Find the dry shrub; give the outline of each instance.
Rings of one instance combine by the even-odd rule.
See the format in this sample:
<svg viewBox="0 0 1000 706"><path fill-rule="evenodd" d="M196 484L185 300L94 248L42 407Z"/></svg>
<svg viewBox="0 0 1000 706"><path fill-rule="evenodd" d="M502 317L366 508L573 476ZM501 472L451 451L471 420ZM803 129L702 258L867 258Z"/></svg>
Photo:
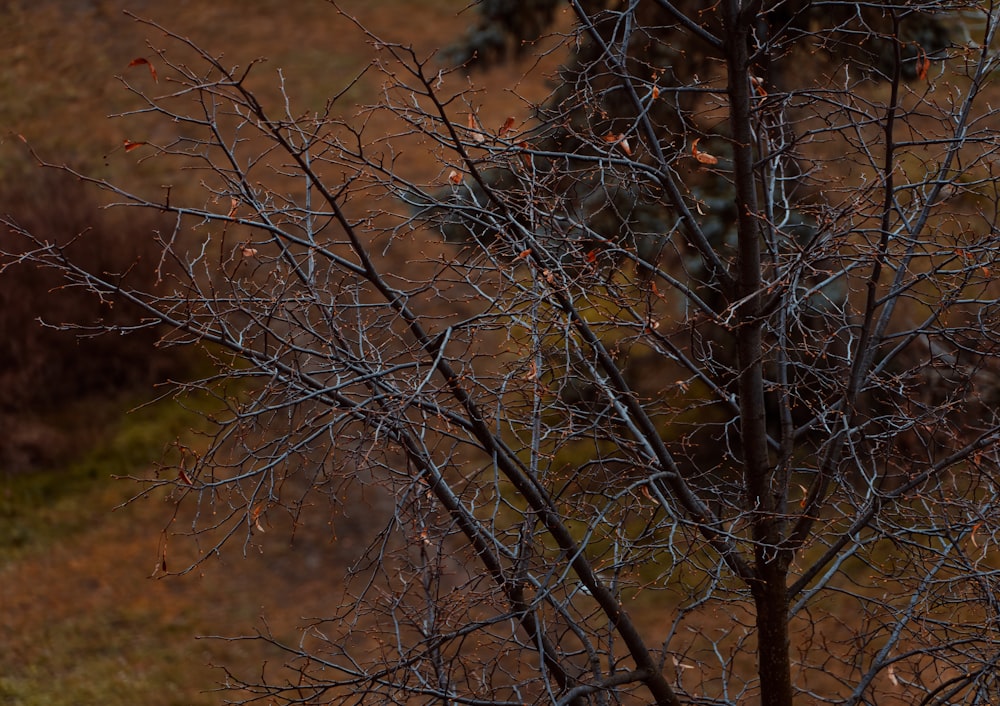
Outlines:
<svg viewBox="0 0 1000 706"><path fill-rule="evenodd" d="M8 431L0 441L0 466L11 471L49 464L71 451L88 419L69 419L62 413L72 402L90 398L106 398L134 388L145 388L173 373L180 364L177 355L157 348L158 334L156 327L140 326L142 313L122 297L100 298L80 284L69 283L57 273L9 258L0 263L5 275L0 278L0 329L8 334L0 339L0 418ZM156 213L127 213L101 208L95 192L67 173L39 169L6 176L0 182L0 213L40 239L65 246L66 254L93 272L102 273L124 285L155 288L157 255L151 234L158 228ZM97 326L131 330L96 336L88 335L88 328ZM17 239L16 232L3 232L4 239Z"/></svg>

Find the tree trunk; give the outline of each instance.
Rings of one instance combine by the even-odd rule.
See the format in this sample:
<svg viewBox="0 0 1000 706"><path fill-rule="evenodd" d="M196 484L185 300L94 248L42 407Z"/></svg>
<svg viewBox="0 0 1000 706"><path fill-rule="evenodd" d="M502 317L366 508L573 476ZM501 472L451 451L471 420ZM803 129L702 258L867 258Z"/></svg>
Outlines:
<svg viewBox="0 0 1000 706"><path fill-rule="evenodd" d="M753 589L756 611L758 646L758 670L761 691L760 706L789 706L793 703L789 654L788 617L788 604L784 570L774 563L764 568L765 576Z"/></svg>
<svg viewBox="0 0 1000 706"><path fill-rule="evenodd" d="M777 547L781 546L784 523L775 507L775 497L785 497L785 490L772 488L775 479L767 448L767 425L764 396L763 353L763 315L761 309L762 272L760 214L756 188L753 132L754 122L749 41L760 3L751 1L743 7L739 0L728 0L725 4L725 50L728 74L728 91L733 148L733 168L738 234L735 304L738 308L736 339L739 363L738 393L739 397L741 444L746 506L750 511L757 577L751 586L756 605L758 641L758 671L760 679L762 706L792 706L792 693L788 630L788 609L785 562Z"/></svg>

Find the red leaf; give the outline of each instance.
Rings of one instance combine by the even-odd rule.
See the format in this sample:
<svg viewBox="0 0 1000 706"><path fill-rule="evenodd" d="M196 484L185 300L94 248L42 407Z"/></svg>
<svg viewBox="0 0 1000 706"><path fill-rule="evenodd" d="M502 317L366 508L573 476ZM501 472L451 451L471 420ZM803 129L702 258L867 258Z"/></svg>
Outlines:
<svg viewBox="0 0 1000 706"><path fill-rule="evenodd" d="M145 65L147 66L154 81L158 83L158 77L154 66L145 57L137 57L131 61L128 65L129 68L137 66Z"/></svg>
<svg viewBox="0 0 1000 706"><path fill-rule="evenodd" d="M125 139L123 142L125 152L130 152L139 147L148 143L141 141L135 142Z"/></svg>
<svg viewBox="0 0 1000 706"><path fill-rule="evenodd" d="M498 136L503 137L512 130L515 122L515 117L508 117L499 131Z"/></svg>

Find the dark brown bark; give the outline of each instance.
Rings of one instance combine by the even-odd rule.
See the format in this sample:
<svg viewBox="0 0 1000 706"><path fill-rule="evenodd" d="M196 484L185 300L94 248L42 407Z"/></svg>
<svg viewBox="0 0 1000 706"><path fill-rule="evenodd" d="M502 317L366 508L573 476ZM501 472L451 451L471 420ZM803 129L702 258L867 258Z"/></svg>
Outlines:
<svg viewBox="0 0 1000 706"><path fill-rule="evenodd" d="M737 294L736 300L738 325L736 333L739 368L738 386L745 501L752 520L756 575L752 587L757 612L758 662L762 705L767 706L792 706L785 562L779 553L783 524L774 507L774 497L784 497L785 491L772 489L773 470L768 457L763 365L763 321L761 308L762 278L761 240L754 169L753 120L749 39L759 2L744 7L736 0L726 2L724 46L728 73L728 91L733 144L735 196L738 217Z"/></svg>
<svg viewBox="0 0 1000 706"><path fill-rule="evenodd" d="M789 653L788 616L788 597L785 585L785 570L774 563L763 567L761 581L753 589L756 613L758 648L758 672L760 679L760 705L765 706L791 706L793 699Z"/></svg>

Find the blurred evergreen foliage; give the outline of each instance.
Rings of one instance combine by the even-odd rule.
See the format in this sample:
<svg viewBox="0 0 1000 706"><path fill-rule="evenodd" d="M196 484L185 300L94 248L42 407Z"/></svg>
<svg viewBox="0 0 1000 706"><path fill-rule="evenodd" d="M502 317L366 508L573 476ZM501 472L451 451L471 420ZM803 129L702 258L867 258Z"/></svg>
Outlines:
<svg viewBox="0 0 1000 706"><path fill-rule="evenodd" d="M703 89L718 71L720 53L682 24L668 8L696 20L707 33L718 34L722 16L716 5L694 0L633 3L626 0L580 0L576 4L556 0L478 0L479 20L452 50L452 57L471 66L485 66L517 56L554 26L557 9L577 4L592 19L591 27L578 27L577 47L561 70L558 85L548 101L537 109L540 128L531 143L541 150L586 155L597 155L594 136L635 134L640 108L656 129L661 143L683 153L694 137L711 144L719 157L725 157L726 142L727 124L700 119L696 111L703 106ZM900 73L904 79L915 79L920 56L937 57L951 42L958 17L929 11L936 4L918 0L902 4L897 1L816 3L811 0L786 0L759 16L755 34L762 41L773 41L775 49L758 60L762 90L777 95L801 83L801 71L830 72L843 63L874 81L888 81L895 73L897 44L901 55ZM606 175L598 185L570 176L565 182L568 221L584 219L588 229L610 240L629 234L640 257L654 257L662 250L662 237L676 227L677 217L656 191L630 179ZM732 238L733 206L730 185L718 173L691 173L688 183L698 200L710 207L698 214L701 226L723 250ZM476 224L465 223L452 214L443 227L447 238L487 237ZM498 169L487 173L492 184L509 193L516 180L509 171ZM797 238L808 238L809 216L805 213L786 213ZM624 76L644 96L655 87L661 99L638 105L625 85ZM626 47L623 71L609 63L605 46ZM897 43L890 8L901 18ZM788 153L787 168L796 169L794 152ZM624 21L626 11L635 13L631 25Z"/></svg>
<svg viewBox="0 0 1000 706"><path fill-rule="evenodd" d="M608 163L607 135L636 136L635 145L647 138L641 123L653 124L660 146L675 157L697 223L724 262L735 257L736 207L732 185L725 169L702 169L688 157L695 139L724 165L731 162L728 127L709 107L705 97L725 86L720 50L680 22L670 6L712 35L721 35L721 13L715 4L691 0L632 3L625 0L580 0L577 4L591 18L589 27L576 26L577 39L549 99L537 108L537 124L528 137L536 150L598 159L601 169L571 168L566 160L533 159L535 193L550 193L555 212L541 228L533 222L534 237L565 262L581 262L597 249L603 253L597 261L610 272L631 258L641 275L644 264L665 269L694 289L716 311L726 310L726 298L701 257L680 236L680 217L655 181L641 171ZM950 44L957 17L933 12L934 2L814 2L810 0L786 0L758 17L754 36L773 50L759 56L756 76L760 81L762 114L773 109L769 120L786 133L776 138L786 149L773 168L779 176L781 197L769 205L782 236L804 245L816 236L818 227L810 207L811 187L799 176L809 171L808 159L796 153L796 137L778 116L780 97L808 83L802 73L832 76L843 70L873 83L891 81L898 71L902 80L916 80L918 57L939 57ZM452 55L470 66L486 66L515 57L553 27L558 8L572 5L555 0L483 0L478 3L480 18ZM472 184L439 198L456 207L443 210L440 225L447 240L488 242L497 235L484 220L470 219L461 206L468 200L481 204L490 202L480 186ZM485 182L517 213L529 213L523 202L530 197L516 168L484 171ZM721 330L692 342L714 365L735 370L734 350L723 343L727 334ZM839 281L821 287L809 298L804 320L817 319L826 307L839 306L847 295ZM897 37L890 5L898 16ZM626 49L611 57L608 47ZM643 365L638 356L628 366Z"/></svg>

